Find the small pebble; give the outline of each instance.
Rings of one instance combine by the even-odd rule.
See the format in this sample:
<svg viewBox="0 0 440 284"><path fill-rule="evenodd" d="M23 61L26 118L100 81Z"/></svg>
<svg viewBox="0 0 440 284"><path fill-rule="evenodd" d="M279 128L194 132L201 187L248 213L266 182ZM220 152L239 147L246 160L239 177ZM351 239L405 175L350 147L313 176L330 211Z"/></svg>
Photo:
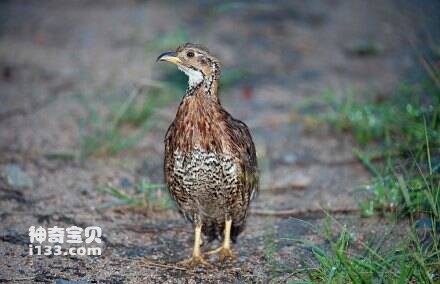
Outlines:
<svg viewBox="0 0 440 284"><path fill-rule="evenodd" d="M5 166L5 167L2 174L8 185L13 188L16 189L30 188L33 186L33 182L32 178L23 171L19 165L15 164L9 164Z"/></svg>

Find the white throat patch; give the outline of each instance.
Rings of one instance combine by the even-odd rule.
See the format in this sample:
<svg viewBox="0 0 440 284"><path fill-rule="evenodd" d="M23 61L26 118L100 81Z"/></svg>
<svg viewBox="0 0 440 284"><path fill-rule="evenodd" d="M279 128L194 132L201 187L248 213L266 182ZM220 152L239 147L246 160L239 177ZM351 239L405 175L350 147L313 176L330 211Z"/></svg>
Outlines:
<svg viewBox="0 0 440 284"><path fill-rule="evenodd" d="M203 81L203 74L199 71L197 71L182 65L178 65L178 69L182 71L187 75L189 79L188 83L190 88L197 85L198 84Z"/></svg>

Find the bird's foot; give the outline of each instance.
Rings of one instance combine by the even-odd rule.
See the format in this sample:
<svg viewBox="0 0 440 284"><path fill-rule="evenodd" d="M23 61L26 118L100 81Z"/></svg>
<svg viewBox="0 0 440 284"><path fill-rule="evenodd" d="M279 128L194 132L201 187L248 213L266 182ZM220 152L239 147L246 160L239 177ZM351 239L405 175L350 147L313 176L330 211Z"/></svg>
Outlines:
<svg viewBox="0 0 440 284"><path fill-rule="evenodd" d="M200 266L204 266L208 268L212 268L213 266L213 265L206 261L202 256L198 255L193 255L191 258L180 261L176 264L186 267L193 268Z"/></svg>
<svg viewBox="0 0 440 284"><path fill-rule="evenodd" d="M236 257L231 248L222 246L214 250L205 253L209 255L218 253L219 255L219 260L222 262L228 258L232 259L236 258Z"/></svg>

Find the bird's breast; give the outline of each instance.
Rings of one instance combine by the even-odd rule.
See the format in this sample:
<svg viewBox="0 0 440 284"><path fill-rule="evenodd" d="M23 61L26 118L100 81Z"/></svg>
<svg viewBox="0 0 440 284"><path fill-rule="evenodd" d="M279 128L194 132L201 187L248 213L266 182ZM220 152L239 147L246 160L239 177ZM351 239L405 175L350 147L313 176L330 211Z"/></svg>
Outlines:
<svg viewBox="0 0 440 284"><path fill-rule="evenodd" d="M217 191L221 189L227 189L238 185L240 173L238 165L233 156L206 151L198 149L194 149L188 152L175 151L174 156L173 171L175 179L181 187L187 191L204 191L204 192L213 190Z"/></svg>
<svg viewBox="0 0 440 284"><path fill-rule="evenodd" d="M233 142L230 136L230 130L228 124L228 118L226 114L223 110L220 104L205 96L193 95L195 96L185 97L180 105L173 123L174 127L172 133L170 133L171 141L173 145L173 149L177 149L187 153L197 149L204 150L204 155L211 152L222 153L226 154L231 153L231 145ZM195 155L200 154L196 150Z"/></svg>

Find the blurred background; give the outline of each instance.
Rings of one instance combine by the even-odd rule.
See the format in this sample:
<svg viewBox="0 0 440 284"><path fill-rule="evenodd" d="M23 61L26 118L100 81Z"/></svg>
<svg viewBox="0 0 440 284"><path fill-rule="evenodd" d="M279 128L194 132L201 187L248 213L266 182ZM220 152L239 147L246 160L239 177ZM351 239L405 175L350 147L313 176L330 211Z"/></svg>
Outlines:
<svg viewBox="0 0 440 284"><path fill-rule="evenodd" d="M440 209L438 176L439 172L440 2L391 0L383 1L202 1L1 1L0 6L0 200L1 229L0 254L11 262L0 265L0 280L26 279L31 281L76 280L101 280L113 283L155 281L184 277L198 281L255 282L296 280L365 283L373 279L415 279L421 282L438 280L438 238L427 238L428 252L414 252L406 245L399 247L408 259L392 259L382 255L387 264L366 257L365 248L386 251L413 229L437 232ZM248 228L237 245L241 258L215 272L194 274L165 266L187 256L191 247L191 227L178 216L163 184L163 138L185 91L187 78L173 66L155 63L156 56L187 42L204 44L223 63L219 98L227 110L250 127L256 144L261 174L261 194L254 205ZM106 255L98 258L63 258L33 257L35 264L23 250L27 245L28 226L40 224L44 226L80 224L99 225L104 229ZM391 264L404 261L417 268L409 271ZM345 262L335 251L344 251L348 257ZM394 236L387 242L377 236ZM362 271L361 276L351 275L352 270ZM422 265L410 256L424 260Z"/></svg>

